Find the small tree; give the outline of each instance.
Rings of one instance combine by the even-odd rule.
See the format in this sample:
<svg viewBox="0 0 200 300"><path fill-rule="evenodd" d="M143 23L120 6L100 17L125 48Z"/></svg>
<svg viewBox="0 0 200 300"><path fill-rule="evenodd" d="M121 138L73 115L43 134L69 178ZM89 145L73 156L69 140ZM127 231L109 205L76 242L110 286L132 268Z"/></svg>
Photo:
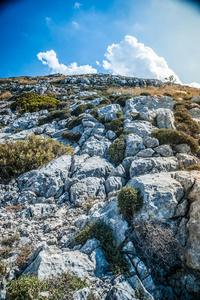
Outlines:
<svg viewBox="0 0 200 300"><path fill-rule="evenodd" d="M165 79L167 82L167 83L171 85L176 83L177 80L176 79L174 76L175 75L170 75L170 76L165 78Z"/></svg>

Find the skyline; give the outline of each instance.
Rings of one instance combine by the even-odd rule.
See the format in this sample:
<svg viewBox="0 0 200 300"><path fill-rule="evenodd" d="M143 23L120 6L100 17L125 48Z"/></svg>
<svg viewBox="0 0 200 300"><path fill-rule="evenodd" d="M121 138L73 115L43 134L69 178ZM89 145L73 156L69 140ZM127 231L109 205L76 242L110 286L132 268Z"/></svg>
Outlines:
<svg viewBox="0 0 200 300"><path fill-rule="evenodd" d="M0 36L3 42L0 51L2 60L1 64L0 77L35 76L47 75L58 70L64 70L65 74L90 73L107 73L131 76L161 79L173 75L183 83L195 82L200 83L200 58L199 54L200 42L200 10L199 1L173 0L143 0L139 2L135 0L113 0L109 1L101 0L89 1L85 0L78 2L60 0L57 4L53 1L39 0L29 1L17 0L19 1L11 1L0 10L0 25L2 29Z"/></svg>

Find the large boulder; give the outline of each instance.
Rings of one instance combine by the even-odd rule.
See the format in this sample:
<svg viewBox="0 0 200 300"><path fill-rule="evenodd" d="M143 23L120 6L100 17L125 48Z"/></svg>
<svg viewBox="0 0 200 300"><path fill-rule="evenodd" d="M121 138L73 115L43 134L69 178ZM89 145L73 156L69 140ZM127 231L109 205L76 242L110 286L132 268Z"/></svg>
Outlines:
<svg viewBox="0 0 200 300"><path fill-rule="evenodd" d="M158 112L156 122L157 120L157 124L159 128L170 129L176 129L174 123L174 116L173 112L169 109L159 109Z"/></svg>
<svg viewBox="0 0 200 300"><path fill-rule="evenodd" d="M150 136L151 132L157 129L157 128L153 126L150 122L137 120L135 121L131 121L128 119L127 118L124 122L124 130L126 130L130 131L135 134L143 138Z"/></svg>
<svg viewBox="0 0 200 300"><path fill-rule="evenodd" d="M117 111L121 110L121 108L119 104L113 104L106 106L102 107L97 110L99 117L102 116L104 116L108 114L117 112Z"/></svg>
<svg viewBox="0 0 200 300"><path fill-rule="evenodd" d="M184 190L180 183L176 180L171 177L170 173L164 173L150 174L144 175L132 178L127 184L128 186L133 187L139 190L142 196L143 200L143 206L141 210L136 214L135 218L138 220L149 220L151 221L156 220L162 223L162 222L166 223L168 219L173 218L178 203L182 198L184 194Z"/></svg>
<svg viewBox="0 0 200 300"><path fill-rule="evenodd" d="M84 179L82 178L91 177L104 178L106 179L114 169L113 165L106 160L98 156L94 156L87 159L81 164L78 166L76 171L73 175L73 178Z"/></svg>
<svg viewBox="0 0 200 300"><path fill-rule="evenodd" d="M83 278L87 276L94 276L95 264L89 259L87 255L78 251L69 251L65 250L63 251L53 248L49 248L44 250L39 253L34 261L28 266L24 272L24 274L30 275L34 275L41 279L49 278L56 275L64 273L69 272Z"/></svg>
<svg viewBox="0 0 200 300"><path fill-rule="evenodd" d="M55 196L58 193L59 189L63 187L65 182L68 177L71 165L71 155L65 155L53 160L44 166L43 166L36 170L33 170L22 175L17 179L19 189L21 193L28 191L33 192L38 197L45 197L47 198Z"/></svg>
<svg viewBox="0 0 200 300"><path fill-rule="evenodd" d="M151 173L166 172L175 171L179 169L179 164L177 158L173 157L151 157L147 158L139 158L135 160L132 161L130 169L130 178L135 177L137 176L146 174Z"/></svg>

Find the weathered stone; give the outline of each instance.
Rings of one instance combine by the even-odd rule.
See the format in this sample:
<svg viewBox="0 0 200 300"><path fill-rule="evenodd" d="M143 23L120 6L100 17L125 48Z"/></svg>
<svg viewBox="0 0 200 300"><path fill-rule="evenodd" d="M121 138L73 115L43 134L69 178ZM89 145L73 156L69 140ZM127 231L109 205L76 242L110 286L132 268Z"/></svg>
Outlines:
<svg viewBox="0 0 200 300"><path fill-rule="evenodd" d="M73 178L84 179L82 178L91 177L95 177L102 178L100 177L106 178L109 176L114 169L114 168L111 163L110 163L104 159L97 156L92 156L94 157L89 158L80 165L78 167L76 172L73 176Z"/></svg>
<svg viewBox="0 0 200 300"><path fill-rule="evenodd" d="M171 147L169 146L171 145L161 145L159 146L155 148L154 147L155 152L159 154L164 157L168 157L173 156L173 152Z"/></svg>
<svg viewBox="0 0 200 300"><path fill-rule="evenodd" d="M153 126L150 122L144 121L135 120L137 121L131 121L127 119L124 122L124 130L129 130L133 133L140 136L140 137L144 138L150 135L152 131L156 130L157 128Z"/></svg>
<svg viewBox="0 0 200 300"><path fill-rule="evenodd" d="M169 109L160 109L158 110L157 119L156 117L157 124L159 128L170 129L175 129L174 122L174 116L173 112Z"/></svg>
<svg viewBox="0 0 200 300"><path fill-rule="evenodd" d="M91 260L94 264L95 268L95 275L100 278L102 278L106 273L109 269L109 266L101 249L99 247L92 252L90 256Z"/></svg>
<svg viewBox="0 0 200 300"><path fill-rule="evenodd" d="M178 161L176 158L172 157L168 158L160 157L153 157L151 158L140 158L136 160L135 160L131 163L130 172L130 176L131 178L137 176L150 173L167 172L178 170L179 166L178 165Z"/></svg>
<svg viewBox="0 0 200 300"><path fill-rule="evenodd" d="M140 191L143 198L143 206L141 210L135 215L135 220L149 220L153 221L154 219L162 223L167 221L168 219L173 217L178 203L183 196L184 192L183 188L180 183L171 177L169 173L159 173L155 174L150 174L132 178L127 184L129 186L134 187Z"/></svg>
<svg viewBox="0 0 200 300"><path fill-rule="evenodd" d="M61 274L68 271L80 277L88 276L89 277L94 275L95 265L89 260L87 255L82 253L78 251L62 251L58 250L51 248L53 249L45 250L41 251L33 262L28 266L24 272L24 274L35 275L40 279L49 278L56 275Z"/></svg>
<svg viewBox="0 0 200 300"><path fill-rule="evenodd" d="M135 156L140 150L145 149L144 144L143 146L143 141L141 137L135 134L130 134L125 137L126 144L125 157Z"/></svg>

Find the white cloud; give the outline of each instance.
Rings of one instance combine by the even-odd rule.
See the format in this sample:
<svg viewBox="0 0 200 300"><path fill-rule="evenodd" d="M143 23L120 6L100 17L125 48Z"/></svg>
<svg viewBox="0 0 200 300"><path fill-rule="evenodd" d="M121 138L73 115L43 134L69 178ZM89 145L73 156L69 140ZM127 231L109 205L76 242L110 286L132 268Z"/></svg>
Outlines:
<svg viewBox="0 0 200 300"><path fill-rule="evenodd" d="M168 67L167 63L164 58L157 55L151 48L146 46L142 43L138 43L137 39L135 37L127 35L119 44L113 44L107 48L107 52L105 55L107 59L103 61L103 66L105 70L110 70L113 74L117 75L118 74L126 76L133 76L141 78L148 78L159 79L164 81L166 77L173 75L177 83L181 83L177 75Z"/></svg>
<svg viewBox="0 0 200 300"><path fill-rule="evenodd" d="M191 87L200 89L200 83L194 82L193 82L189 84L185 84L183 85L187 85Z"/></svg>
<svg viewBox="0 0 200 300"><path fill-rule="evenodd" d="M75 29L79 29L80 27L80 26L77 22L73 21L72 24L73 25Z"/></svg>
<svg viewBox="0 0 200 300"><path fill-rule="evenodd" d="M96 65L101 66L100 62L98 61L96 61Z"/></svg>
<svg viewBox="0 0 200 300"><path fill-rule="evenodd" d="M74 7L72 8L79 9L82 4L81 3L75 2Z"/></svg>
<svg viewBox="0 0 200 300"><path fill-rule="evenodd" d="M76 62L74 62L68 65L68 66L59 63L57 56L54 50L52 50L45 52L41 52L37 54L37 58L45 65L48 65L49 68L52 69L52 73L61 73L65 75L72 75L93 73L97 73L97 70L91 66L89 65L78 66Z"/></svg>

